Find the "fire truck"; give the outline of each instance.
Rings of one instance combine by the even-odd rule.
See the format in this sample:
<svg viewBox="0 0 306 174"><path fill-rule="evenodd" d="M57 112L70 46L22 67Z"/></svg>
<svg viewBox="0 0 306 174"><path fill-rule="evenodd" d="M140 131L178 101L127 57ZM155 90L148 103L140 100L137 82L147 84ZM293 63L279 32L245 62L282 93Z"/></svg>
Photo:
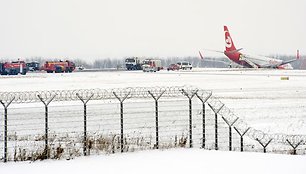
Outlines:
<svg viewBox="0 0 306 174"><path fill-rule="evenodd" d="M155 59L147 59L143 61L143 65L142 66L143 72L154 72L159 71L164 68L161 65L161 60Z"/></svg>
<svg viewBox="0 0 306 174"><path fill-rule="evenodd" d="M0 74L3 75L15 75L20 74L25 75L27 73L27 69L26 64L24 61L12 61L14 62L10 62L0 63Z"/></svg>
<svg viewBox="0 0 306 174"><path fill-rule="evenodd" d="M68 72L70 73L75 70L75 66L76 67L74 63L70 61L66 60L67 61L46 61L43 66L42 69L43 70L47 72L48 73L53 73L53 72L57 73L61 73L65 72L68 73Z"/></svg>

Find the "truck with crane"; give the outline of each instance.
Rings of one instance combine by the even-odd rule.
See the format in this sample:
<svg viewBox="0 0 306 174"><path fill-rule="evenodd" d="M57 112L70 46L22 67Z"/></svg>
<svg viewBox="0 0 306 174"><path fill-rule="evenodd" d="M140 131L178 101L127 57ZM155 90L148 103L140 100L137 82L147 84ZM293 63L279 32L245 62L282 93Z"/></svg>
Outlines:
<svg viewBox="0 0 306 174"><path fill-rule="evenodd" d="M127 70L142 70L142 66L143 64L141 59L137 57L129 57L131 58L126 58L125 61L125 65Z"/></svg>

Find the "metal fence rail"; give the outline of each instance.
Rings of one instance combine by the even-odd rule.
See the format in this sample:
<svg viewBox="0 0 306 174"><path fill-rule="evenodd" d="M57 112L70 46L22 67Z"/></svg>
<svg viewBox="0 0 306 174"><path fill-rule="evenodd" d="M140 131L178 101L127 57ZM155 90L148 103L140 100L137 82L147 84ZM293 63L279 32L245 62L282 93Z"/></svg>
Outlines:
<svg viewBox="0 0 306 174"><path fill-rule="evenodd" d="M249 126L232 112L219 100L213 96L211 92L191 87L178 87L129 88L105 90L101 89L50 91L35 91L0 93L0 103L2 104L1 125L0 159L5 162L12 161L34 160L52 158L72 158L76 156L105 153L127 152L137 150L182 147L197 147L207 149L245 151L256 151L297 154L305 154L305 149L300 148L305 145L306 135L268 134Z"/></svg>

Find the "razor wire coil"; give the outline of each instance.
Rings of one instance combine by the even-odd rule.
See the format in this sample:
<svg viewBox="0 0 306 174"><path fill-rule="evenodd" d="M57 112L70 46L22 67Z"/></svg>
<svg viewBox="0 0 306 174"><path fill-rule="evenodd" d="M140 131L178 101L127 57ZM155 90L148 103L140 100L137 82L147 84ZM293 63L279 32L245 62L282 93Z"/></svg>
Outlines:
<svg viewBox="0 0 306 174"><path fill-rule="evenodd" d="M10 102L18 104L25 103L36 103L41 102L41 98L44 101L48 100L54 97L53 101L75 101L80 100L79 96L84 100L98 100L117 99L116 96L120 98L128 97L126 98L152 99L152 95L156 97L161 95L162 97L169 98L181 97L187 95L191 96L196 93L199 99L204 99L209 97L206 103L208 103L211 108L214 112L218 111L218 115L222 117L232 124L235 119L236 121L232 126L238 130L242 132L247 130L246 135L250 138L254 140L265 142L271 141L277 143L288 144L288 142L295 144L301 143L302 144L306 144L306 135L290 135L278 133L272 134L261 131L250 126L243 120L238 117L217 98L214 96L210 96L212 92L211 91L199 89L191 86L158 86L156 87L131 87L125 88L103 89L88 89L66 90L37 91L9 92L0 92L0 101L4 103L10 103Z"/></svg>

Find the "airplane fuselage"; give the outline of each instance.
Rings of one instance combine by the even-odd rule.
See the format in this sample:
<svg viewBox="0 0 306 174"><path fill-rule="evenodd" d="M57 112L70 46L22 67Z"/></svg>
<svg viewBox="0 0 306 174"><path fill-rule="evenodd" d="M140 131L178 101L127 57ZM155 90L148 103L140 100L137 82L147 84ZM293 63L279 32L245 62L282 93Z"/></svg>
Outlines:
<svg viewBox="0 0 306 174"><path fill-rule="evenodd" d="M271 58L263 56L251 55L246 55L244 54L243 56L250 60L261 68L276 68L282 64L283 62L283 61L279 59Z"/></svg>
<svg viewBox="0 0 306 174"><path fill-rule="evenodd" d="M244 67L248 68L252 68L246 61L242 60L241 59L242 54L239 52L224 51L224 54L232 61L238 64L243 66Z"/></svg>
<svg viewBox="0 0 306 174"><path fill-rule="evenodd" d="M247 59L251 61L260 68L278 68L278 66L282 65L283 61L279 59L276 59L263 56L253 55L249 55L238 52L236 52L224 51L224 54L232 61L233 61L238 64L248 68L249 68L253 67L249 65L244 59Z"/></svg>

